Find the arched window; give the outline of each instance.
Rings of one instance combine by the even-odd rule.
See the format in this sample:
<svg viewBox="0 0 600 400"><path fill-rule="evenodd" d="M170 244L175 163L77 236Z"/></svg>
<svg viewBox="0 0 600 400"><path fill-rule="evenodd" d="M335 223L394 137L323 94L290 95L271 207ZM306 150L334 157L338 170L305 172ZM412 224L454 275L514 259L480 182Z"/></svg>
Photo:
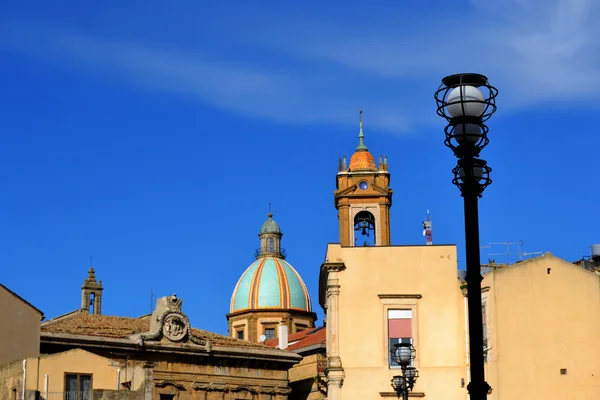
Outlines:
<svg viewBox="0 0 600 400"><path fill-rule="evenodd" d="M374 246L376 243L375 218L371 212L365 211L361 211L357 213L354 219L354 246Z"/></svg>
<svg viewBox="0 0 600 400"><path fill-rule="evenodd" d="M268 252L273 253L275 251L274 248L274 238L268 238Z"/></svg>

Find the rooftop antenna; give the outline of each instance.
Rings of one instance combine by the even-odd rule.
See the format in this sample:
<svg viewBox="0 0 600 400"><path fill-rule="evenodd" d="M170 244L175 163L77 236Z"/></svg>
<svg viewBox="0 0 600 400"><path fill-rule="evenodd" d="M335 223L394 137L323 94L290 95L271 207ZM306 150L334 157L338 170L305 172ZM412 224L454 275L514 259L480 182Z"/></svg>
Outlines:
<svg viewBox="0 0 600 400"><path fill-rule="evenodd" d="M542 252L522 252L520 255L521 261L523 261L523 257L531 256L535 257L536 256L541 255L544 253Z"/></svg>
<svg viewBox="0 0 600 400"><path fill-rule="evenodd" d="M432 224L429 210L427 210L427 220L422 223L423 227L423 236L425 237L426 241L426 245L432 245Z"/></svg>
<svg viewBox="0 0 600 400"><path fill-rule="evenodd" d="M493 246L494 245L501 245L506 246L506 252L504 253L489 253L488 255L492 256L496 255L505 256L507 257L507 261L506 264L511 264L511 256L513 255L518 256L521 260L521 247L523 243L522 241L513 242L509 241L505 242L490 242L489 244ZM515 252L511 252L511 246L512 246L516 244L518 249L516 253Z"/></svg>
<svg viewBox="0 0 600 400"><path fill-rule="evenodd" d="M491 245L497 244L498 245L506 245L506 253L490 253L489 256L496 255L502 255L507 256L508 259L506 263L510 265L511 255L515 255L518 256L518 260L516 262L524 261L525 257L530 256L534 256L542 255L544 252L528 252L522 251L523 244L522 240L517 242L498 242L488 243ZM511 246L517 245L517 252L511 252Z"/></svg>
<svg viewBox="0 0 600 400"><path fill-rule="evenodd" d="M92 263L93 259L92 256L89 256L90 269L91 268L93 268L93 261Z"/></svg>

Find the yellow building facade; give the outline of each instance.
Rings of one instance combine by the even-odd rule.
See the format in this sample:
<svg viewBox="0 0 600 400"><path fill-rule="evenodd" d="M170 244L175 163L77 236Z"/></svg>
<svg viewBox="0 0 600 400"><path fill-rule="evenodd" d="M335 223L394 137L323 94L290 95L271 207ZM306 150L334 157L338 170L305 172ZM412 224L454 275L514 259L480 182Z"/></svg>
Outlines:
<svg viewBox="0 0 600 400"><path fill-rule="evenodd" d="M465 283L459 279L456 245L391 246L391 226L389 216L393 191L390 187L390 176L386 159L381 157L378 166L365 145L361 122L358 147L347 165L345 158L340 160L334 197L338 215L340 243L328 245L319 280L319 301L326 315L326 393L329 400L357 400L395 397L390 380L401 372L389 355L395 343L410 343L417 349L413 366L419 370L419 377L410 396L449 400L468 400L469 354L467 292ZM600 398L600 345L597 334L600 330L600 275L547 253L543 256L484 273L482 296L486 362L486 379L492 388L487 398L491 400L537 399L543 400L574 399L594 400Z"/></svg>
<svg viewBox="0 0 600 400"><path fill-rule="evenodd" d="M0 356L0 366L16 360L21 360L30 356L37 356L39 353L40 331L40 322L44 317L42 312L28 302L0 283L0 321L0 343L1 347Z"/></svg>
<svg viewBox="0 0 600 400"><path fill-rule="evenodd" d="M540 257L531 259L484 274L482 300L487 335L486 378L493 390L488 399L493 400L534 399L554 400L563 399L592 400L600 398L600 341L598 337L600 330L600 275L547 253Z"/></svg>

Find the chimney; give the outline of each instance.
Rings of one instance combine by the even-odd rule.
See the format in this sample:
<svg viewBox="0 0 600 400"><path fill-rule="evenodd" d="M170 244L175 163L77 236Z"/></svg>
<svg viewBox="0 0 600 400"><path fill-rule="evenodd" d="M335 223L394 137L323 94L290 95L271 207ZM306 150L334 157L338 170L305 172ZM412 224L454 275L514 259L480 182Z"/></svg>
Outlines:
<svg viewBox="0 0 600 400"><path fill-rule="evenodd" d="M278 347L283 350L283 349L287 349L288 345L288 328L283 319L278 327L278 333L279 345Z"/></svg>

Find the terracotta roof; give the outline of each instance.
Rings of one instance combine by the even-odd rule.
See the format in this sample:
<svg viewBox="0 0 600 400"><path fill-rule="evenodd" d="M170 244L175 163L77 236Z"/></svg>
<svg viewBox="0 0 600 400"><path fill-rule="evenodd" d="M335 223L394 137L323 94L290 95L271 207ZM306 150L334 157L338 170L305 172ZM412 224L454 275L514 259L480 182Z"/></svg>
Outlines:
<svg viewBox="0 0 600 400"><path fill-rule="evenodd" d="M150 319L144 316L140 318L135 318L90 314L86 312L79 311L74 313L70 316L55 320L49 320L41 325L41 333L60 333L89 336L111 338L128 338L130 335L149 331L150 323ZM197 338L209 340L213 346L234 347L265 348L265 345L236 339L206 331L198 329L192 328L191 333Z"/></svg>
<svg viewBox="0 0 600 400"><path fill-rule="evenodd" d="M25 304L29 306L40 314L43 319L44 315L42 311L41 311L23 298L5 286L0 283L0 287L6 290L8 293L12 295L16 298L21 301Z"/></svg>
<svg viewBox="0 0 600 400"><path fill-rule="evenodd" d="M371 153L367 151L356 151L352 156L350 160L349 171L355 171L362 170L375 171L377 170L374 159Z"/></svg>
<svg viewBox="0 0 600 400"><path fill-rule="evenodd" d="M326 344L326 329L323 327L318 327L312 329L306 330L289 335L288 340L289 346L285 350L291 351L300 349L319 344ZM277 338L266 340L265 345L276 348L279 344L279 339Z"/></svg>

